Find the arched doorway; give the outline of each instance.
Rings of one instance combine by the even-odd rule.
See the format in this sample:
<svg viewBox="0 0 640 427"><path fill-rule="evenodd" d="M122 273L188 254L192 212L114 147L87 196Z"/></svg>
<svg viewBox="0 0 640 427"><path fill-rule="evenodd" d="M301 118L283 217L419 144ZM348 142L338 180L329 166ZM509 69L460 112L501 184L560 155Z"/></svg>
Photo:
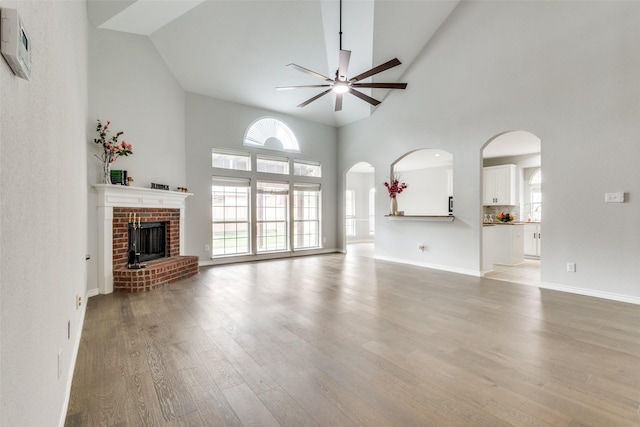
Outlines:
<svg viewBox="0 0 640 427"><path fill-rule="evenodd" d="M501 133L490 139L482 148L482 160L483 164L481 205L483 222L482 233L482 270L485 277L533 285L540 285L542 221L542 188L540 179L542 175L542 158L541 139L534 134L526 131L519 130ZM502 214L514 216L515 220L505 224L500 219Z"/></svg>
<svg viewBox="0 0 640 427"><path fill-rule="evenodd" d="M367 162L358 162L346 172L344 209L345 215L345 235L346 249L348 253L354 253L373 257L375 237L375 168Z"/></svg>

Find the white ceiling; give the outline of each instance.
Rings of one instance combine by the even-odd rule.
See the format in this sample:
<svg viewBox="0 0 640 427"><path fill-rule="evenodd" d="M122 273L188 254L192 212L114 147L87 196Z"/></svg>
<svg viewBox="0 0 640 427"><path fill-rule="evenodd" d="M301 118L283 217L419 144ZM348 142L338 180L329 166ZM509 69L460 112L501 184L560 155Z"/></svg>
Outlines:
<svg viewBox="0 0 640 427"><path fill-rule="evenodd" d="M275 91L276 86L317 84L323 82L285 66L293 63L331 77L337 68L339 45L339 0L87 0L90 21L98 28L137 34L149 38L180 84L186 91L256 107L335 126L341 126L370 116L376 110L367 103L351 95L345 95L342 112L334 112L334 94L328 94L301 109L295 106L321 92L317 89ZM342 48L352 52L348 76L359 74L396 57L403 63L373 77L376 82L408 82L407 92L412 90L412 82L403 79L408 68L457 5L460 0L342 0ZM484 151L484 157L499 157L540 151L540 140L525 132L512 132L494 140ZM403 97L404 90L377 90L366 93L382 101L389 96Z"/></svg>
<svg viewBox="0 0 640 427"><path fill-rule="evenodd" d="M291 62L332 78L337 68L339 45L339 0L121 0L88 0L89 18L96 27L148 36L180 84L187 91L247 105L259 107L326 124L341 126L369 116L374 110L369 104L351 95L344 95L343 112L334 112L334 96L330 93L302 109L295 106L322 91L317 89L300 89L288 91L275 91L276 86L317 84L322 82L285 66ZM415 58L457 5L460 0L343 0L342 48L352 52L348 76L358 74L397 57L403 64L372 77L375 82L403 82L403 76ZM402 96L402 91L376 90L366 93L382 101L388 96ZM409 80L407 90L412 86Z"/></svg>

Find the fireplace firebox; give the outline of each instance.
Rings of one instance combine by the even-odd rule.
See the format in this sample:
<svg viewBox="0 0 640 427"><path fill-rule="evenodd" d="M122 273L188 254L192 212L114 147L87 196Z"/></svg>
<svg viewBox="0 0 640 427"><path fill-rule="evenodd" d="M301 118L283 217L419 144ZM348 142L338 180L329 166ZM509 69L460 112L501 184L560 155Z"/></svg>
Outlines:
<svg viewBox="0 0 640 427"><path fill-rule="evenodd" d="M135 261L142 262L167 257L167 240L166 236L167 222L148 222L138 225L130 223L128 229L128 242L129 252L134 251L138 257Z"/></svg>

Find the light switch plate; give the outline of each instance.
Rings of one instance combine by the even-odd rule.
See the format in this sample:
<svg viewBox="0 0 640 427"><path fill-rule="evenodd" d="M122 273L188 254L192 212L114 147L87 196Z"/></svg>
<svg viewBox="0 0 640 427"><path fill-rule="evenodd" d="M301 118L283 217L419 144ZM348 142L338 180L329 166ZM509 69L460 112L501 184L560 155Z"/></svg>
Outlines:
<svg viewBox="0 0 640 427"><path fill-rule="evenodd" d="M614 193L605 193L605 203L623 203L624 201L624 192L618 192Z"/></svg>

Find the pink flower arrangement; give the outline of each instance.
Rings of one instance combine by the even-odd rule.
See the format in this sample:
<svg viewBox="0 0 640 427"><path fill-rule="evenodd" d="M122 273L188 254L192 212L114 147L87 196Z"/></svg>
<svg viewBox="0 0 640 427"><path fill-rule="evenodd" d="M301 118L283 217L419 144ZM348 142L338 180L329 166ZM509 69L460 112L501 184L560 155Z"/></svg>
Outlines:
<svg viewBox="0 0 640 427"><path fill-rule="evenodd" d="M402 182L400 182L398 178L394 178L390 183L388 182L383 183L388 190L390 198L395 199L397 195L398 194L402 193L404 189L408 187L406 183Z"/></svg>
<svg viewBox="0 0 640 427"><path fill-rule="evenodd" d="M98 118L98 122L96 130L98 133L99 137L94 139L94 143L102 145L103 151L100 155L96 154L95 156L101 160L103 164L108 165L116 161L118 157L133 154L133 146L124 140L120 142L118 140L123 134L122 130L118 132L113 137L108 138L107 134L109 133L110 120L104 126Z"/></svg>

